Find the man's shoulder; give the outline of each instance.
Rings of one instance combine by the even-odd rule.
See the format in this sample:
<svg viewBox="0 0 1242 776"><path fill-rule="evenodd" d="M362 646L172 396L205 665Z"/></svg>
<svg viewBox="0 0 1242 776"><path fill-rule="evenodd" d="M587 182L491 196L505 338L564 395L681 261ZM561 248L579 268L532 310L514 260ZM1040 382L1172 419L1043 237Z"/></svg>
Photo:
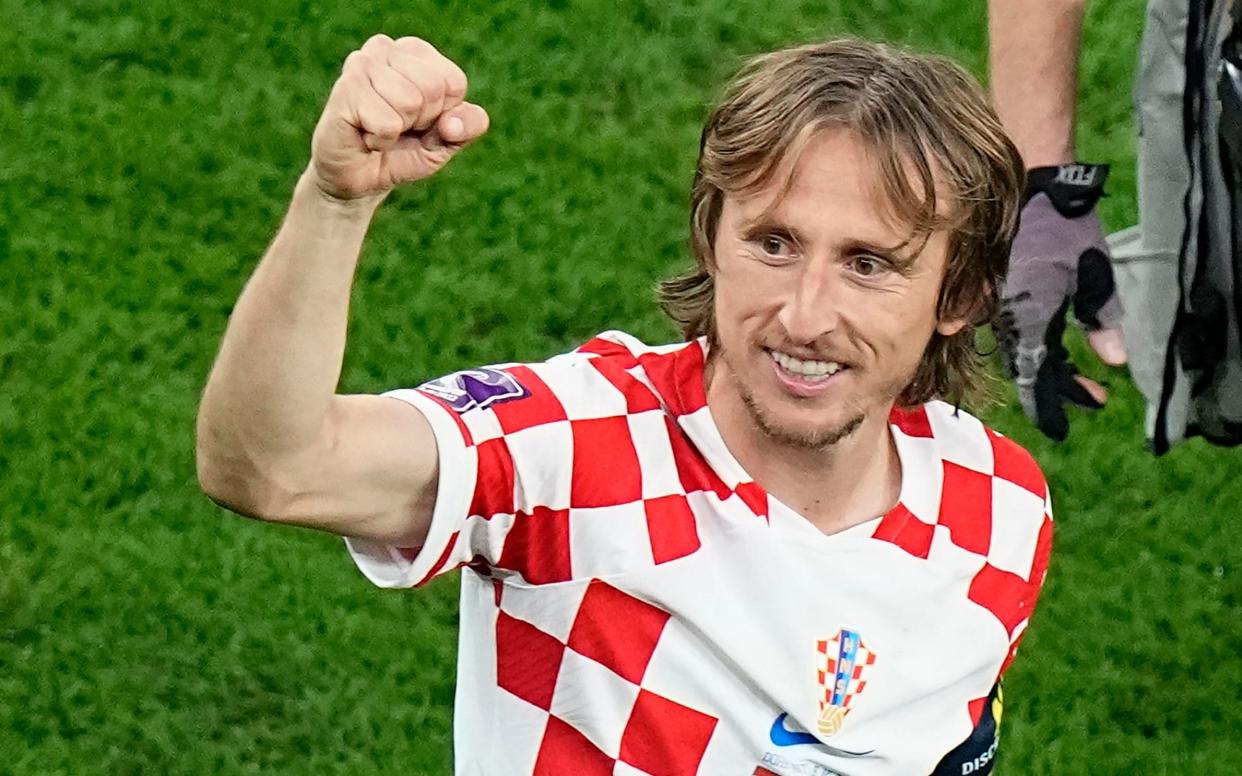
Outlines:
<svg viewBox="0 0 1242 776"><path fill-rule="evenodd" d="M569 352L526 367L528 375L535 376L547 391L576 406L568 409L571 417L577 412L586 416L635 414L658 409L675 416L699 409L706 403L703 381L704 348L698 341L650 345L627 333L613 330L601 333Z"/></svg>
<svg viewBox="0 0 1242 776"><path fill-rule="evenodd" d="M1051 505L1047 480L1031 454L1016 442L995 431L968 412L945 402L934 401L914 407L895 410L891 419L906 461L912 462L918 468L903 475L922 477L920 487L910 489L915 500L910 506L929 524L943 526L952 544L987 559L988 567L1000 568L1027 579L1034 568L1045 562L1051 528Z"/></svg>
<svg viewBox="0 0 1242 776"><path fill-rule="evenodd" d="M675 360L689 352L702 353L702 341L680 341L655 345L649 344L630 334L617 330L609 330L600 333L576 348L570 353L550 359L549 363L564 359L581 358L601 359L607 361L614 361L627 368L634 368L646 364Z"/></svg>
<svg viewBox="0 0 1242 776"><path fill-rule="evenodd" d="M919 406L894 410L892 421L905 460L915 461L926 479L910 490L910 507L919 520L902 525L905 532L883 537L915 554L969 575L968 598L994 614L1012 640L1029 617L1047 568L1052 539L1052 515L1046 479L1031 454L1012 440L990 428L968 412L939 400Z"/></svg>
<svg viewBox="0 0 1242 776"><path fill-rule="evenodd" d="M897 430L908 437L923 438L931 441L939 458L948 466L958 467L1004 480L1044 497L1048 491L1044 474L1032 455L1018 443L984 424L980 419L963 409L943 401L934 400L915 407L894 409L891 421Z"/></svg>
<svg viewBox="0 0 1242 776"><path fill-rule="evenodd" d="M676 417L706 405L702 381L704 351L701 343L693 341L651 346L624 332L606 331L572 350L541 361L496 364L461 370L419 385L417 391L452 412L469 431L480 430L485 438L494 436L497 430L506 434L568 421L623 420L629 416L656 410ZM575 426L575 434L588 434L593 424L586 423Z"/></svg>

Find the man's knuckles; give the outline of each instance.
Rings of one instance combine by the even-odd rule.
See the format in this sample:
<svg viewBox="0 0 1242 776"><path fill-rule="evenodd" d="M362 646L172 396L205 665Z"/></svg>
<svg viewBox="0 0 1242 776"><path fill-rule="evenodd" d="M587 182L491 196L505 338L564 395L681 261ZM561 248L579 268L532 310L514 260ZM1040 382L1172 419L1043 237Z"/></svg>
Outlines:
<svg viewBox="0 0 1242 776"><path fill-rule="evenodd" d="M421 38L414 36L404 36L393 41L392 51L417 55L433 54L438 55L438 50L429 42Z"/></svg>
<svg viewBox="0 0 1242 776"><path fill-rule="evenodd" d="M353 112L357 119L357 127L367 133L388 137L396 137L406 129L406 124L402 116L387 102L380 96L370 84L357 85L356 97L353 101Z"/></svg>
<svg viewBox="0 0 1242 776"><path fill-rule="evenodd" d="M337 83L338 98L344 105L347 112L362 120L361 130L383 134L398 134L412 127L422 129L441 112L442 89L429 88L425 90L391 72L378 71L371 75L354 72L343 76ZM429 111L433 112L429 118L425 116ZM429 100L428 91L432 96Z"/></svg>
<svg viewBox="0 0 1242 776"><path fill-rule="evenodd" d="M445 98L455 104L461 102L467 93L468 83L467 77L462 69L450 60L444 59L443 73L445 88Z"/></svg>
<svg viewBox="0 0 1242 776"><path fill-rule="evenodd" d="M378 94L401 115L408 125L417 117L428 101L424 91L390 68L385 66L372 71L370 80Z"/></svg>
<svg viewBox="0 0 1242 776"><path fill-rule="evenodd" d="M383 138L395 139L401 135L404 130L403 122L390 112L386 112L380 109L370 108L359 112L360 127L365 133Z"/></svg>
<svg viewBox="0 0 1242 776"><path fill-rule="evenodd" d="M347 55L343 63L342 70L343 77L356 74L365 74L373 64L373 58L362 50L356 50Z"/></svg>
<svg viewBox="0 0 1242 776"><path fill-rule="evenodd" d="M459 78L453 71L458 69L447 60L441 57L435 60L431 60L408 57L392 57L385 65L406 80L415 85L423 93L425 101L430 102L443 99L458 89L464 90L464 73ZM461 85L455 85L455 81L461 81Z"/></svg>
<svg viewBox="0 0 1242 776"><path fill-rule="evenodd" d="M390 36L382 33L378 33L367 39L359 50L382 61L386 56L387 52L396 44Z"/></svg>

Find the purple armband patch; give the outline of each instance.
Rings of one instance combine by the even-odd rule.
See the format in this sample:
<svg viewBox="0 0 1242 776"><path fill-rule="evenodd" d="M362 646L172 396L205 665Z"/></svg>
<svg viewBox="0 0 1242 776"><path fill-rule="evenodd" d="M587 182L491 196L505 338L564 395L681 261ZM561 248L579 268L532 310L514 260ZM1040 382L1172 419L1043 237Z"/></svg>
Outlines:
<svg viewBox="0 0 1242 776"><path fill-rule="evenodd" d="M478 368L458 372L425 383L417 388L448 403L453 410L460 413L476 408L485 408L493 404L530 396L529 391L507 372L492 368Z"/></svg>

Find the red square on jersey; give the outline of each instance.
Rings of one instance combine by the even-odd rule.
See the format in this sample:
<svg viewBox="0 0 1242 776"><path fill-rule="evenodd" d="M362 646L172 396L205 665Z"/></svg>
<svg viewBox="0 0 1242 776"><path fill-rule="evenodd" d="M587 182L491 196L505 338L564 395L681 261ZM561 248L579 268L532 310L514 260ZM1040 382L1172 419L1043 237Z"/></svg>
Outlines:
<svg viewBox="0 0 1242 776"><path fill-rule="evenodd" d="M517 382L529 392L528 396L515 400L495 403L491 407L504 433L509 434L531 427L566 419L566 412L555 394L533 370L524 366L513 366L505 369Z"/></svg>
<svg viewBox="0 0 1242 776"><path fill-rule="evenodd" d="M675 416L696 412L707 404L704 377L704 352L695 342L687 347L668 354L644 354L639 356L639 362L648 378L663 398L670 403L670 408Z"/></svg>
<svg viewBox="0 0 1242 776"><path fill-rule="evenodd" d="M532 776L612 776L615 761L602 752L575 728L554 716L549 718Z"/></svg>
<svg viewBox="0 0 1242 776"><path fill-rule="evenodd" d="M573 455L570 502L573 507L596 507L632 503L642 499L642 490L640 464L626 416L572 421L573 439Z"/></svg>
<svg viewBox="0 0 1242 776"><path fill-rule="evenodd" d="M640 683L668 619L668 613L597 579L591 581L580 605L568 641L568 646L580 654L602 664L630 682Z"/></svg>
<svg viewBox="0 0 1242 776"><path fill-rule="evenodd" d="M905 435L913 437L930 438L934 436L924 404L909 408L900 408L896 407L891 411L889 420L901 430Z"/></svg>
<svg viewBox="0 0 1242 776"><path fill-rule="evenodd" d="M767 493L756 482L739 483L734 491L739 497L756 516L761 517L766 521L769 514Z"/></svg>
<svg viewBox="0 0 1242 776"><path fill-rule="evenodd" d="M565 647L559 640L524 621L512 617L501 611L498 616L496 626L497 684L514 695L542 709L550 709Z"/></svg>
<svg viewBox="0 0 1242 776"><path fill-rule="evenodd" d="M952 542L965 550L986 556L991 542L992 504L992 476L946 461L943 464L943 479L939 523L948 527Z"/></svg>
<svg viewBox="0 0 1242 776"><path fill-rule="evenodd" d="M684 495L677 494L645 501L646 520L653 558L657 564L666 562L689 555L696 551L700 546L695 517Z"/></svg>
<svg viewBox="0 0 1242 776"><path fill-rule="evenodd" d="M478 466L475 489L468 514L490 518L495 515L512 513L514 509L515 477L512 455L504 438L500 437L485 441L476 446Z"/></svg>
<svg viewBox="0 0 1242 776"><path fill-rule="evenodd" d="M631 363L615 358L596 358L590 362L592 366L626 397L627 413L634 414L646 411L660 409L661 405L658 398L653 391L628 372L627 368L637 363L635 360Z"/></svg>
<svg viewBox="0 0 1242 776"><path fill-rule="evenodd" d="M641 690L621 739L620 760L644 771L663 776L692 776L696 773L718 719L645 690Z"/></svg>
<svg viewBox="0 0 1242 776"><path fill-rule="evenodd" d="M677 464L680 481L686 493L705 491L714 493L721 500L728 498L731 492L720 477L710 466L701 454L692 445L684 432L669 416L665 420L674 459Z"/></svg>
<svg viewBox="0 0 1242 776"><path fill-rule="evenodd" d="M603 337L597 336L575 349L575 352L592 353L606 357L604 362L618 365L626 369L638 365L637 357L623 344Z"/></svg>
<svg viewBox="0 0 1242 776"><path fill-rule="evenodd" d="M505 538L503 549L497 564L501 568L517 571L531 584L540 584L566 581L572 578L568 510L554 510L537 506L530 514L518 513Z"/></svg>
<svg viewBox="0 0 1242 776"><path fill-rule="evenodd" d="M1047 488L1042 473L1031 455L1013 441L1001 436L990 429L985 429L993 447L995 477L999 477L1020 486L1042 498L1047 496Z"/></svg>
<svg viewBox="0 0 1242 776"><path fill-rule="evenodd" d="M1019 576L997 568L986 563L972 581L968 594L969 599L987 609L1000 620L1011 638L1016 627L1029 617L1034 594L1037 589Z"/></svg>
<svg viewBox="0 0 1242 776"><path fill-rule="evenodd" d="M874 539L891 542L916 557L927 559L934 534L934 526L924 523L912 514L904 505L900 503L884 516L873 535Z"/></svg>

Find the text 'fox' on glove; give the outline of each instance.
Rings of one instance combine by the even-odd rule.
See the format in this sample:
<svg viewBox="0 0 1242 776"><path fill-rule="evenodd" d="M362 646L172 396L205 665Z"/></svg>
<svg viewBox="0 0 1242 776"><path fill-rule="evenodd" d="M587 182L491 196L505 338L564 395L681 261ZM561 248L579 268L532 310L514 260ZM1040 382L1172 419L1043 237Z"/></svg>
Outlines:
<svg viewBox="0 0 1242 776"><path fill-rule="evenodd" d="M1062 341L1071 306L1094 351L1105 363L1115 367L1126 363L1126 350L1120 327L1122 314L1103 231L1095 211L1109 171L1108 165L1075 163L1053 167L1039 167L1028 171L1028 181L1019 227L1011 251L1008 275L1002 294L1002 311L995 325L998 345L1011 376L1015 378L1020 402L1027 417L1047 436L1060 442L1069 434L1064 401L1093 409L1101 407L1108 397L1103 386L1077 373Z"/></svg>

